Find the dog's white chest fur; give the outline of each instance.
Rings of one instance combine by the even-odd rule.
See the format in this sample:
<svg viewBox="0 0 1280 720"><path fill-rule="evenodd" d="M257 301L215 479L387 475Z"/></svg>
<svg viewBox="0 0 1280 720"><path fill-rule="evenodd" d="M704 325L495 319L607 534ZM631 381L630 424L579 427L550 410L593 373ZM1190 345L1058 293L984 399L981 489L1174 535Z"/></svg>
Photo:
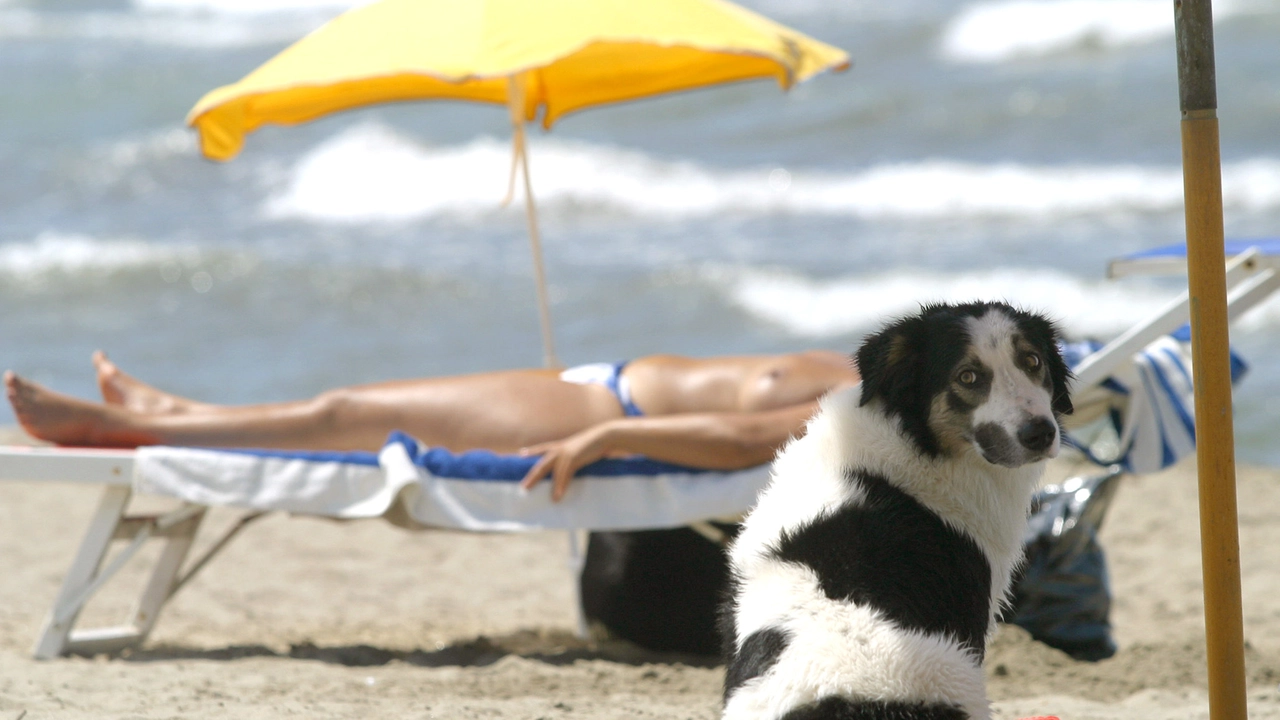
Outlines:
<svg viewBox="0 0 1280 720"><path fill-rule="evenodd" d="M832 696L911 704L957 706L973 719L989 716L980 657L1021 554L1026 512L1044 463L1005 468L988 463L974 450L952 457L927 458L902 433L897 423L874 406L859 407L859 387L826 398L803 438L791 442L776 459L772 479L730 550L737 591L732 611L737 651L765 658L770 665L735 687L727 687L725 718L771 718ZM876 588L880 582L919 585L926 598L911 597L914 588ZM934 571L955 566L961 578L938 582ZM914 551L909 537L892 537L895 532L918 535L930 548ZM730 664L729 677L760 671L762 668ZM881 557L877 549L886 538L889 554L906 547L901 557ZM927 555L935 550L945 551L943 560Z"/></svg>

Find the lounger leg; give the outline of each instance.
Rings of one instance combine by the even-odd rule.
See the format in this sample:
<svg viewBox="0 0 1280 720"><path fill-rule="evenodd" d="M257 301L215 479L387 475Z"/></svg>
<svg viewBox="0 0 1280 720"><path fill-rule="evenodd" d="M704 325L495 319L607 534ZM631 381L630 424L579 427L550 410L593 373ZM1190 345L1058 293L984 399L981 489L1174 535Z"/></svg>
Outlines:
<svg viewBox="0 0 1280 720"><path fill-rule="evenodd" d="M589 627L582 602L581 579L586 560L586 550L588 539L588 534L586 530L572 529L567 531L568 545L568 563L573 591L573 603L575 610L575 633L578 638L584 640L589 637Z"/></svg>
<svg viewBox="0 0 1280 720"><path fill-rule="evenodd" d="M50 613L47 617L33 655L39 659L51 659L65 652L71 630L87 598L85 592L93 582L132 493L130 487L113 485L106 488L72 565L64 581Z"/></svg>
<svg viewBox="0 0 1280 720"><path fill-rule="evenodd" d="M205 508L191 505L192 513L163 531L167 534L165 545L153 571L151 577L132 614L132 625L138 634L137 642L144 641L154 626L161 608L173 593L178 574L193 544L197 532L206 512Z"/></svg>
<svg viewBox="0 0 1280 720"><path fill-rule="evenodd" d="M42 632L34 652L35 658L46 659L69 653L91 654L116 651L142 642L153 628L159 612L176 587L178 574L190 550L206 509L201 506L189 504L158 516L127 516L125 512L132 493L127 486L112 486L106 490ZM147 540L162 537L166 542L128 622L122 626L76 630L75 625L79 615L94 593L131 559ZM111 540L128 540L130 544L116 555L106 568L101 567Z"/></svg>

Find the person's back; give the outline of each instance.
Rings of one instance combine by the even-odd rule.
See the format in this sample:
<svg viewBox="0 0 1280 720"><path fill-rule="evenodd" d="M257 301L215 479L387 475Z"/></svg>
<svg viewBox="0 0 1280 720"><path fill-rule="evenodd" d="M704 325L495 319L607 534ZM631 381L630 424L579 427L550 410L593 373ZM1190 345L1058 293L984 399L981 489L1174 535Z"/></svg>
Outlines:
<svg viewBox="0 0 1280 720"><path fill-rule="evenodd" d="M734 356L699 358L670 355L651 355L638 358L625 365L624 374L630 383L631 397L646 414L657 415L704 412L757 412L813 402L831 390L858 383L858 377L849 357L832 351L816 350L789 354Z"/></svg>

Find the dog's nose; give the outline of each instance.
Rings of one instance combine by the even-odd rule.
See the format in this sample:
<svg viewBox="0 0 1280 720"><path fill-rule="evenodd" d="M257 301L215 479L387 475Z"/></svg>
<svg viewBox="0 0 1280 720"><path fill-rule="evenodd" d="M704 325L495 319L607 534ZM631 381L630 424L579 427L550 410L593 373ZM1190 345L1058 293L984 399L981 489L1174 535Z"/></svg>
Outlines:
<svg viewBox="0 0 1280 720"><path fill-rule="evenodd" d="M1018 440L1023 447L1033 451L1040 451L1049 448L1053 443L1056 437L1056 428L1054 422L1042 417L1038 417L1023 423L1017 433Z"/></svg>

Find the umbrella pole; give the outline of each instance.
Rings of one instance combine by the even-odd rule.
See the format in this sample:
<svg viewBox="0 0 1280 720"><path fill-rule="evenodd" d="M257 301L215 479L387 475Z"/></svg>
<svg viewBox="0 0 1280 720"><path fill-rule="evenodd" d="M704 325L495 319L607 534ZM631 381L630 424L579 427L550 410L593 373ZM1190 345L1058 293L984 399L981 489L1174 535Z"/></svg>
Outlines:
<svg viewBox="0 0 1280 720"><path fill-rule="evenodd" d="M538 305L544 352L544 366L550 368L562 367L555 351L546 280L535 204L528 165L525 129L523 92L518 77L514 75L508 78L508 104L514 131L513 176L516 163L521 166L525 196L526 217L534 266ZM508 201L513 189L514 181L512 176L508 191Z"/></svg>
<svg viewBox="0 0 1280 720"><path fill-rule="evenodd" d="M1197 454L1210 716L1214 720L1246 720L1247 714L1234 447L1226 290L1220 156L1211 4L1210 0L1174 0L1180 97L1183 164L1197 446Z"/></svg>

